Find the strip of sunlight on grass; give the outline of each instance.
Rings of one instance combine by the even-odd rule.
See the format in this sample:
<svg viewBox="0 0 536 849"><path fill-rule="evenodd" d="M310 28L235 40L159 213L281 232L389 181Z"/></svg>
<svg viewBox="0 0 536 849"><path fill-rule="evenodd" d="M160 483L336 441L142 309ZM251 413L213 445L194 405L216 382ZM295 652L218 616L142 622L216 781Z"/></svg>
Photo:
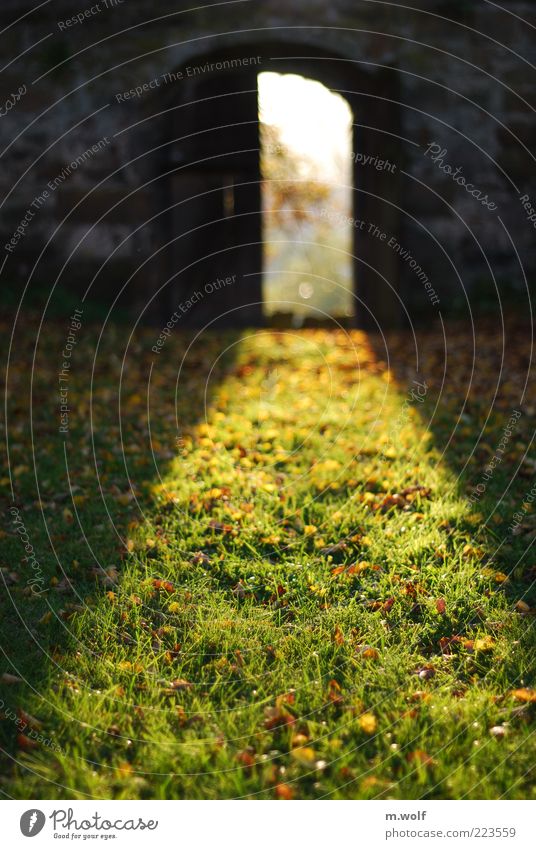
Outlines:
<svg viewBox="0 0 536 849"><path fill-rule="evenodd" d="M264 263L265 274L264 287L265 312L268 316L286 318L298 326L306 320L324 321L330 317L344 318L353 315L352 280L352 233L348 219L352 213L352 113L345 99L318 82L293 74L262 73L258 76L261 131L261 167L263 179Z"/></svg>
<svg viewBox="0 0 536 849"><path fill-rule="evenodd" d="M102 798L275 798L282 782L290 798L368 798L386 793L393 799L528 796L533 762L528 714L519 719L519 701L532 699L532 690L515 688L530 678L530 628L512 606L527 587L509 571L508 555L491 558L492 538L480 525L497 493L482 496L482 516L474 515L434 440L444 444L463 398L451 392L431 439L426 424L440 385L434 332L422 343L428 393L418 403L415 380L385 369L381 344L360 332L259 331L241 339L205 333L184 372L178 391L180 442L176 430L176 367L190 343L185 336L170 337L148 402L137 390L150 358L151 329L124 377L123 445L110 439L116 426L108 388L121 378L112 335L104 344L111 367L98 370L91 391L93 414L108 442L98 444L100 480L83 451L85 422L75 422L69 470L86 493L75 509L83 527L89 527L97 561L74 559L79 536L66 536L71 512L48 496L44 505L51 532L61 535L70 584L84 605L59 582L54 557L41 561L50 591L46 597L23 595L24 585L9 587L21 600L20 610L55 660L37 691L19 690L24 710L37 717L52 745L31 750L9 778L9 793L16 798L63 798L67 791ZM60 445L48 443L37 453L37 469L47 470L49 494L66 491ZM36 667L31 641L21 639L13 666L23 677ZM143 444L150 409L152 442L161 477L155 478ZM409 337L402 333L390 344L394 363L405 363ZM120 551L102 508L100 485L125 544ZM43 533L41 510L24 511L31 540ZM1 724L1 746L18 749L12 723ZM513 459L506 456L493 481L501 493ZM479 375L479 393L494 392L493 368ZM16 562L21 543L11 535L6 541L6 562ZM53 345L41 365L41 376L56 374ZM505 423L500 415L492 420L489 442L496 445ZM51 418L45 402L35 410L40 433ZM457 359L455 385L466 385L466 363ZM5 641L14 628L13 613L0 618ZM29 503L30 476L19 472L18 485ZM83 398L83 372L73 375L73 392ZM507 731L499 741L488 731L504 721ZM133 487L145 510L139 515L128 488ZM468 453L461 436L452 449Z"/></svg>

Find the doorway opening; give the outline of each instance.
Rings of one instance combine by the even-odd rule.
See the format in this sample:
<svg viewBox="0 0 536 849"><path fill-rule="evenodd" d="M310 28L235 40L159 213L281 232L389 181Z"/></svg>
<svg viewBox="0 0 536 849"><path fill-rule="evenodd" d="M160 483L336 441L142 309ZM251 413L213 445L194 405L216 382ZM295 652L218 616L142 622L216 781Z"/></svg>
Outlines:
<svg viewBox="0 0 536 849"><path fill-rule="evenodd" d="M355 314L353 249L355 237L352 226L353 204L353 113L347 101L318 81L293 73L262 72L258 77L261 187L263 230L263 309L267 323L279 326L321 325L335 321L345 324L351 323Z"/></svg>
<svg viewBox="0 0 536 849"><path fill-rule="evenodd" d="M281 326L335 322L366 328L397 325L402 315L399 292L400 258L368 230L370 224L400 240L400 121L398 71L388 68L366 73L357 62L339 59L316 47L290 43L262 42L248 45L249 56L266 56L261 73L257 63L244 63L244 45L231 60L230 48L200 55L196 63L208 71L188 78L188 65L180 66L185 85L161 87L150 109L160 117L147 123L147 131L163 140L150 163L159 185L153 205L166 210L165 219L154 226L154 242L163 249L156 253L154 276L170 281L160 302L162 319L174 312L177 303L188 303L189 326L256 327L281 322ZM215 290L212 285L219 280L234 281ZM197 297L208 285L211 297Z"/></svg>

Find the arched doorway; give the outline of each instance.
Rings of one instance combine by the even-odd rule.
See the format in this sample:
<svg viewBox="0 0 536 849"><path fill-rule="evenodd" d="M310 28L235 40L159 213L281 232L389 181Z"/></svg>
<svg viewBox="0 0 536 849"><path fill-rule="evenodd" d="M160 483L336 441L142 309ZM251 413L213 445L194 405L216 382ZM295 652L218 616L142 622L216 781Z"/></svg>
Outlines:
<svg viewBox="0 0 536 849"><path fill-rule="evenodd" d="M163 142L159 162L161 203L172 210L158 226L157 236L164 247L159 277L167 282L164 312L183 310L190 326L216 322L233 326L258 326L264 323L262 284L263 270L261 178L259 154L258 75L263 72L296 74L317 81L346 98L354 116L352 155L353 171L353 244L355 324L365 327L396 324L401 313L396 293L396 253L385 249L380 234L398 237L398 143L397 74L393 68L369 73L357 63L302 44L266 43L245 44L200 55L168 74L161 104Z"/></svg>

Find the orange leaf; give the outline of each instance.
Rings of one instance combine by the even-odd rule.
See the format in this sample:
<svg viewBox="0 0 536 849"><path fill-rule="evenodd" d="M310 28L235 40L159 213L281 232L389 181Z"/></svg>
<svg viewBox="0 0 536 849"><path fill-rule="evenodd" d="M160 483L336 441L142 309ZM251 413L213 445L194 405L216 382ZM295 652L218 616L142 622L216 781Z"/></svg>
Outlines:
<svg viewBox="0 0 536 849"><path fill-rule="evenodd" d="M529 703L536 703L536 690L531 689L527 688L522 688L514 690L510 693L516 700Z"/></svg>
<svg viewBox="0 0 536 849"><path fill-rule="evenodd" d="M341 693L341 688L337 681L333 679L329 683L328 697L330 701L334 704L342 704L343 700L343 697Z"/></svg>
<svg viewBox="0 0 536 849"><path fill-rule="evenodd" d="M361 645L357 647L358 654L364 659L371 660L377 660L379 657L379 652L374 648L368 645Z"/></svg>
<svg viewBox="0 0 536 849"><path fill-rule="evenodd" d="M276 798L280 800L290 800L294 799L294 792L292 788L288 784L282 783L278 783L275 788Z"/></svg>
<svg viewBox="0 0 536 849"><path fill-rule="evenodd" d="M289 713L272 709L272 711L265 720L264 725L266 729L270 731L287 726L291 726L294 725L295 721L294 717Z"/></svg>
<svg viewBox="0 0 536 849"><path fill-rule="evenodd" d="M248 769L255 765L254 749L248 748L237 753L236 758L239 764L245 768Z"/></svg>
<svg viewBox="0 0 536 849"><path fill-rule="evenodd" d="M23 734L17 734L16 740L18 747L26 751L32 750L38 747L38 743L30 738Z"/></svg>
<svg viewBox="0 0 536 849"><path fill-rule="evenodd" d="M431 694L426 691L416 691L407 697L407 701L413 702L426 701L431 700Z"/></svg>
<svg viewBox="0 0 536 849"><path fill-rule="evenodd" d="M407 757L408 762L413 763L418 763L424 766L431 766L435 764L434 759L423 750L416 750L409 753Z"/></svg>
<svg viewBox="0 0 536 849"><path fill-rule="evenodd" d="M209 527L213 530L220 533L227 534L233 532L233 526L213 520L209 523Z"/></svg>
<svg viewBox="0 0 536 849"><path fill-rule="evenodd" d="M158 579L153 579L153 587L158 590L161 590L168 593L171 593L175 591L175 588L172 582Z"/></svg>

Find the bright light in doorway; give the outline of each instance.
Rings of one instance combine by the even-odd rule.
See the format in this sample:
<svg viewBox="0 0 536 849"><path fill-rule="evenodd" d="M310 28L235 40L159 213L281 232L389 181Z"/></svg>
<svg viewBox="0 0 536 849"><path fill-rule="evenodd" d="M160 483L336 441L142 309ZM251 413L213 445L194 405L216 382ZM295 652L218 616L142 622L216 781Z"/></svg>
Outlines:
<svg viewBox="0 0 536 849"><path fill-rule="evenodd" d="M258 75L259 105L260 119L262 123L274 126L280 131L281 142L314 164L317 178L345 183L350 174L350 165L347 159L353 119L351 109L343 97L331 91L319 82L293 74L282 74L265 72Z"/></svg>

